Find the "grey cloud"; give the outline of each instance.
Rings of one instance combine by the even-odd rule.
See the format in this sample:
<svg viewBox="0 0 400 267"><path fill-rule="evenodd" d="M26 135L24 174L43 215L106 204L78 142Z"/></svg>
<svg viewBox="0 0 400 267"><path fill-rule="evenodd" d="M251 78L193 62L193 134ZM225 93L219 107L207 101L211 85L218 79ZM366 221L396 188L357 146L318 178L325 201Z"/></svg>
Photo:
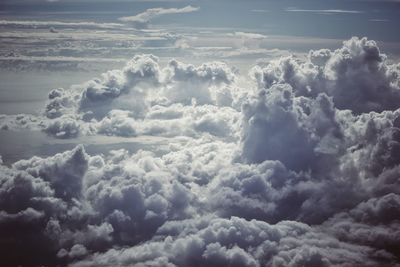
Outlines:
<svg viewBox="0 0 400 267"><path fill-rule="evenodd" d="M79 198L83 172L85 172L85 154L82 147L78 147L74 150L65 152L47 160L35 157L29 160L21 161L10 168L2 166L2 180L0 198L2 219L1 226L2 237L4 241L1 246L5 254L1 262L7 265L34 265L42 263L55 264L55 254L57 239L52 233L47 230L52 220L57 217L62 221L68 209L77 205L75 198ZM21 258L21 253L26 256Z"/></svg>
<svg viewBox="0 0 400 267"><path fill-rule="evenodd" d="M397 256L400 250L399 241L400 236L398 219L399 215L399 195L391 193L378 198L373 198L361 203L347 213L340 213L336 215L321 226L342 240L349 241L357 244L371 246L378 250L384 255L386 250Z"/></svg>
<svg viewBox="0 0 400 267"><path fill-rule="evenodd" d="M3 175L0 193L0 224L4 239L14 237L2 245L2 249L10 254L1 261L6 264L38 264L39 262L53 265L57 262L61 263L70 259L83 257L90 251L101 251L114 243L127 244L134 244L150 236L164 222L169 218L184 218L190 214L189 204L193 197L185 186L172 180L172 176L167 171L162 161L145 152L140 153L131 158L126 155L121 158L119 153L109 159L88 156L80 145L73 150L44 159L36 157L18 162L11 167L1 166ZM37 251L37 254L24 252L27 257L19 260L16 251ZM25 241L23 246L17 250L22 237ZM36 241L40 251L34 249Z"/></svg>
<svg viewBox="0 0 400 267"><path fill-rule="evenodd" d="M304 170L313 169L312 164L319 158L326 154L335 154L339 152L340 140L342 136L340 126L336 120L334 107L331 99L324 94L319 95L315 100L311 101L301 98L296 98L290 85L285 84L281 85L274 85L267 90L261 90L257 99L244 105L243 111L244 115L243 140L243 158L249 162L259 163L265 160L280 160L287 166L296 170Z"/></svg>
<svg viewBox="0 0 400 267"><path fill-rule="evenodd" d="M345 188L361 190L357 181L342 181L341 176L335 181L323 180L289 171L280 161L266 161L258 165L239 164L231 161L235 145L206 139L185 144L160 157L145 151L140 151L132 155L122 150L113 152L106 156L88 156L81 147L46 159L34 158L16 163L11 167L2 166L2 173L8 173L13 183L2 183L0 203L7 213L1 213L2 222L6 223L12 220L27 224L24 229L29 232L32 226L36 238L49 254L29 255L29 261L42 262L36 256L59 263L76 261L73 266L106 266L111 264L169 266L237 265L254 266L266 265L277 266L313 264L318 266L331 265L377 266L377 261L391 263L397 261L394 256L397 240L393 238L375 245L370 242L396 228L397 195L390 194L378 200L370 199L347 213L345 206L355 207L365 195L360 198L348 198L338 202L338 196L348 193ZM366 241L361 241L365 233L354 237L340 229L348 222L351 228L363 223L366 232L379 222L384 224ZM312 221L315 214L327 212L334 216L320 227L313 227L297 221ZM18 177L26 177L17 187ZM17 193L16 188L32 193ZM17 202L9 201L16 196L20 198ZM14 190L4 190L6 185ZM375 247L381 250L377 255ZM9 205L19 203L14 207Z"/></svg>
<svg viewBox="0 0 400 267"><path fill-rule="evenodd" d="M150 241L135 247L118 250L110 250L105 253L94 255L86 260L74 264L71 266L88 266L93 265L106 266L112 262L123 265L145 264L156 261L173 266L202 266L206 265L217 266L322 266L336 265L371 266L376 265L372 250L354 245L346 245L337 240L300 223L284 222L274 225L270 225L264 222L254 220L248 221L235 217L228 219L223 219L207 217L200 220L189 220L178 222L169 222L159 229L156 236Z"/></svg>
<svg viewBox="0 0 400 267"><path fill-rule="evenodd" d="M0 216L1 248L7 256L3 261L8 265L41 265L101 266L118 265L151 266L393 266L399 263L399 153L399 110L396 103L398 95L398 66L389 64L374 42L363 39L352 38L336 51L325 50L311 51L303 61L293 56L258 64L250 72L252 79L246 88L238 87L239 74L225 63L213 62L196 66L172 60L163 68L156 57L149 55L135 56L124 68L110 71L95 79L70 90L56 89L49 93L43 117L24 115L0 117L2 127L11 130L19 128L40 129L57 138L73 138L80 135L113 135L127 137L146 135L171 137L172 141L161 155L143 149L133 153L122 150L89 156L82 146L44 159L37 157L16 162L12 166L0 165Z"/></svg>
<svg viewBox="0 0 400 267"><path fill-rule="evenodd" d="M173 60L164 68L159 67L158 58L151 55L142 55L134 57L122 70L115 70L104 73L100 79L95 79L84 84L77 90L71 90L55 89L49 93L49 99L44 112L48 119L45 123L45 132L59 138L67 138L76 137L79 133L88 134L99 133L108 135L131 136L138 134L160 134L171 135L180 134L194 136L198 130L221 136L229 136L231 125L223 121L221 126L216 124L219 119L208 117L200 118L210 114L210 110L201 106L208 105L227 107L222 109L213 108L223 119L232 116L228 121L239 116L239 112L228 107L238 109L239 104L234 102L239 94L231 92L236 78L236 72L223 63L217 62L205 63L198 67ZM181 114L177 117L186 119L175 120L153 116L161 110ZM178 129L173 134L174 123ZM189 121L191 117L195 119L195 123ZM176 104L181 102L184 106ZM190 109L195 112L190 113Z"/></svg>
<svg viewBox="0 0 400 267"><path fill-rule="evenodd" d="M102 119L98 128L98 133L102 134L111 135L125 136L127 137L132 136L136 136L136 131L135 127L136 123L129 111L113 110L103 119Z"/></svg>
<svg viewBox="0 0 400 267"><path fill-rule="evenodd" d="M47 134L52 135L58 138L73 138L78 136L80 130L80 126L78 122L77 123L76 118L75 118L68 116L62 116L60 117L55 119L49 122L46 126L44 130Z"/></svg>
<svg viewBox="0 0 400 267"><path fill-rule="evenodd" d="M325 50L311 52L309 58L310 62L302 62L291 57L273 61L265 66L261 66L255 67L251 72L261 87L267 88L276 83L287 83L292 86L296 95L303 96L310 96L314 97L320 93L323 92L333 97L334 105L339 109L349 109L356 113L360 113L372 111L394 110L398 108L399 91L398 80L399 75L396 65L389 65L386 61L386 56L381 53L376 43L365 38L359 39L355 37L343 43L343 47L332 52Z"/></svg>

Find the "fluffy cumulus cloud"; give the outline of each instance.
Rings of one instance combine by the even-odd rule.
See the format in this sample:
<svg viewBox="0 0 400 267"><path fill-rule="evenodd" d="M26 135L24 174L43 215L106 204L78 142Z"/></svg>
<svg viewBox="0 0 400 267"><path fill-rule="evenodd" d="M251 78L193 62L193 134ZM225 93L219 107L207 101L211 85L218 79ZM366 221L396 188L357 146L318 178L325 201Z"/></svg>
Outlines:
<svg viewBox="0 0 400 267"><path fill-rule="evenodd" d="M146 135L160 136L181 141L170 143L165 154L142 150L133 153L125 150L114 150L98 155L86 153L83 145L47 158L35 157L8 165L0 163L0 244L4 265L137 266L392 266L400 264L400 106L399 98L400 73L398 64L390 64L374 42L366 39L351 38L340 49L311 51L304 61L292 56L261 63L251 69L248 76L241 76L236 70L221 62L210 62L197 66L172 60L164 66L152 55L137 55L122 69L110 71L78 87L52 90L42 116L0 116L2 129L12 131L20 128L39 129L56 138L73 138L83 135L102 135L129 138Z"/></svg>
<svg viewBox="0 0 400 267"><path fill-rule="evenodd" d="M113 70L76 88L70 90L54 89L48 95L49 99L44 111L45 118L43 122L44 131L53 136L60 138L66 138L75 137L80 134L98 134L125 136L145 135L163 135L170 136L181 135L196 136L206 133L217 136L223 136L238 137L232 129L237 127L240 121L240 90L235 84L236 70L229 67L224 63L218 62L212 62L197 66L182 63L172 59L165 67L160 67L157 57L150 55L140 55L135 57L121 70Z"/></svg>
<svg viewBox="0 0 400 267"><path fill-rule="evenodd" d="M286 83L292 86L297 96L315 97L320 93L325 93L333 98L336 108L341 109L349 109L356 113L397 109L397 105L399 98L399 73L398 64L389 65L386 60L386 55L381 53L376 43L366 38L359 39L355 37L343 43L343 47L334 51L324 49L316 51L310 51L307 61L299 61L292 57L288 57L267 63L263 66L257 66L252 70L252 74L257 81L260 87L267 88L276 83Z"/></svg>

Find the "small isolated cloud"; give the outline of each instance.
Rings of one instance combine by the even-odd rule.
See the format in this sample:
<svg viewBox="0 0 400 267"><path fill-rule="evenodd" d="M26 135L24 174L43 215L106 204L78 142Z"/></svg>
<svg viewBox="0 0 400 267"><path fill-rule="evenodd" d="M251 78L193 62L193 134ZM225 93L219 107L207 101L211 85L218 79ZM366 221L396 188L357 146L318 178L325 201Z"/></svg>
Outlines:
<svg viewBox="0 0 400 267"><path fill-rule="evenodd" d="M152 19L162 16L162 15L175 14L189 13L194 12L199 10L199 7L192 7L191 5L181 8L154 8L148 9L143 12L136 15L132 16L123 17L119 18L120 21L130 23L139 28L144 28L148 26Z"/></svg>

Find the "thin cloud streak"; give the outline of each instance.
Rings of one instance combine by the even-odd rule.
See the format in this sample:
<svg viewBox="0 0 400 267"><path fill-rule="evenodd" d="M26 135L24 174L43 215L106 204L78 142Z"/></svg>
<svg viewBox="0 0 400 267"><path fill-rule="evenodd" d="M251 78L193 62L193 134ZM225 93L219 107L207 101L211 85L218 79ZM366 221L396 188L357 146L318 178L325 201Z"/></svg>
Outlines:
<svg viewBox="0 0 400 267"><path fill-rule="evenodd" d="M251 12L258 13L269 13L269 10L261 9L252 9Z"/></svg>
<svg viewBox="0 0 400 267"><path fill-rule="evenodd" d="M310 13L329 14L359 14L364 13L364 11L356 10L352 10L334 9L318 9L320 10L306 9L288 8L284 11L291 12L299 12Z"/></svg>
<svg viewBox="0 0 400 267"><path fill-rule="evenodd" d="M84 27L107 28L118 28L123 26L123 24L117 23L100 23L87 21L75 22L53 21L47 21L27 20L0 20L0 26L5 26L28 27L48 27L52 26L69 27Z"/></svg>
<svg viewBox="0 0 400 267"><path fill-rule="evenodd" d="M133 16L120 17L119 20L123 22L131 23L137 26L141 27L145 27L149 24L151 20L157 17L159 17L163 15L174 14L179 14L195 12L199 10L199 7L194 7L189 5L182 8L154 8L148 9L143 12Z"/></svg>

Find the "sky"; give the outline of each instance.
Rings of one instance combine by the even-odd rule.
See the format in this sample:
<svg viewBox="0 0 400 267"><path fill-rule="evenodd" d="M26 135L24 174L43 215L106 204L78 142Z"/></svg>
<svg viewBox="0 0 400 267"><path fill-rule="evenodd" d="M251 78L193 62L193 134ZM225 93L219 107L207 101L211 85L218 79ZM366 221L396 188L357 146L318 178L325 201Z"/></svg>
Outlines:
<svg viewBox="0 0 400 267"><path fill-rule="evenodd" d="M243 1L237 0L229 1L225 0L215 1L128 1L91 1L87 0L81 1L62 0L56 1L6 1L1 2L2 17L9 18L35 18L40 20L54 18L58 20L89 20L115 22L120 16L132 16L151 8L181 8L189 5L200 9L196 11L176 16L170 15L156 16L152 22L156 25L165 25L178 27L207 28L223 28L233 30L246 29L266 34L297 36L333 38L348 38L354 35L364 35L374 39L389 41L399 41L399 34L395 27L399 21L399 1L371 0L338 0L318 1L314 0L290 1L286 0L282 1Z"/></svg>
<svg viewBox="0 0 400 267"><path fill-rule="evenodd" d="M293 1L193 0L127 0L121 1L101 0L5 0L0 3L0 234L1 266L129 266L143 267L230 266L271 267L358 266L400 266L400 98L400 1L378 0Z"/></svg>

